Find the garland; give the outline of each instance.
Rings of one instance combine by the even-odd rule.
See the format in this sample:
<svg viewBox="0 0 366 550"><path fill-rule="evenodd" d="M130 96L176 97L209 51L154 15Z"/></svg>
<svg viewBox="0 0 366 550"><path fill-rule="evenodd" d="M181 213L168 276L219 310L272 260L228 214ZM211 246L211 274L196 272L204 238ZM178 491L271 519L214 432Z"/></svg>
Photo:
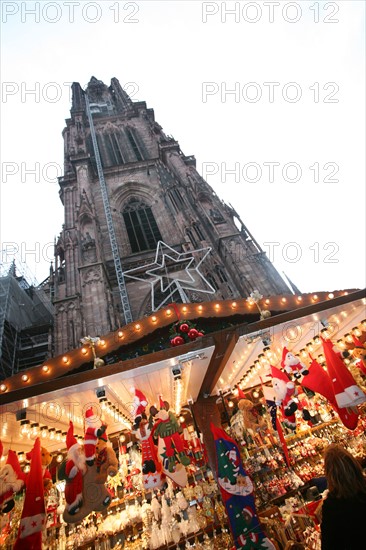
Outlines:
<svg viewBox="0 0 366 550"><path fill-rule="evenodd" d="M193 341L200 337L204 336L204 333L196 328L196 325L187 320L182 320L174 323L169 332L170 343L172 346L176 346L181 345L188 342Z"/></svg>

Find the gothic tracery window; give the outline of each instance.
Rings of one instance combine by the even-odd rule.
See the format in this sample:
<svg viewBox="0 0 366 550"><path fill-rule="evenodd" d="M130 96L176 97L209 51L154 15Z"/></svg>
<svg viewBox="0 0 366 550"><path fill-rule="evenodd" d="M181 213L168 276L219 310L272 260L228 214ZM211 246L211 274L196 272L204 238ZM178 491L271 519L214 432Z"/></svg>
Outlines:
<svg viewBox="0 0 366 550"><path fill-rule="evenodd" d="M227 278L223 268L220 265L216 265L215 268L215 270L219 279L221 283L225 283L227 282Z"/></svg>
<svg viewBox="0 0 366 550"><path fill-rule="evenodd" d="M205 239L205 237L201 229L200 225L196 222L195 221L192 225L192 226L194 230L197 235L197 236L200 241L204 241Z"/></svg>
<svg viewBox="0 0 366 550"><path fill-rule="evenodd" d="M159 240L163 240L158 227L154 216L150 207L141 201L136 199L131 199L125 207L122 212L132 252L138 252L155 248Z"/></svg>

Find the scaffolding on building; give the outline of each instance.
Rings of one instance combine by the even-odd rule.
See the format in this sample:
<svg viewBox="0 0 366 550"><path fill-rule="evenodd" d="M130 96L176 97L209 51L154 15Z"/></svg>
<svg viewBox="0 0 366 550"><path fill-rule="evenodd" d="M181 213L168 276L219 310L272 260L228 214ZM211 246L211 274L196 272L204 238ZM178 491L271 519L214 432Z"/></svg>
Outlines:
<svg viewBox="0 0 366 550"><path fill-rule="evenodd" d="M11 376L20 370L41 364L51 352L51 330L53 323L53 307L45 292L39 285L27 265L14 258L9 262L0 262L0 379Z"/></svg>

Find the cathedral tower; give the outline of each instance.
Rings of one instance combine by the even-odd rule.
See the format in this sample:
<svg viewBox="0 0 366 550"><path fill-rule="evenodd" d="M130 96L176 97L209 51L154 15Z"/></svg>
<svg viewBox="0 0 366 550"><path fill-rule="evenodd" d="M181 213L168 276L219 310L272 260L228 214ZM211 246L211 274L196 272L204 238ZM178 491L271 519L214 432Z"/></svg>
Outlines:
<svg viewBox="0 0 366 550"><path fill-rule="evenodd" d="M80 338L88 333L92 336L105 334L134 319L138 319L167 302L215 300L246 297L255 289L265 295L288 293L289 289L240 219L235 210L224 203L198 173L194 156L184 156L176 139L165 134L145 102L132 102L115 77L109 87L93 76L85 92L78 83L73 83L71 117L67 119L64 131L64 176L59 179L60 195L65 211L64 225L56 246L54 287L55 323L55 354L60 354L79 345ZM168 245L163 261L156 263L158 242ZM196 281L189 283L191 263L200 267L194 272L201 276L200 286ZM172 278L164 280L163 271L170 273L177 272L175 285Z"/></svg>

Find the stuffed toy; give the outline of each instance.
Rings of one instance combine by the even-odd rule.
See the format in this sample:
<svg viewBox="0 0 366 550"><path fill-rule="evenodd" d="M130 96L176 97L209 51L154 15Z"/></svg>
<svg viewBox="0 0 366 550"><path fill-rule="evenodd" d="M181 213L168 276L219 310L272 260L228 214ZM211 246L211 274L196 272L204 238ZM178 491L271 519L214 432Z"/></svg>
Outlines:
<svg viewBox="0 0 366 550"><path fill-rule="evenodd" d="M68 451L65 469L66 483L65 489L66 509L71 516L75 515L80 509L83 503L82 486L83 488L83 476L86 472L86 458L82 446L79 444L74 436L73 428L73 424L70 420L70 423L66 438L66 443Z"/></svg>
<svg viewBox="0 0 366 550"><path fill-rule="evenodd" d="M301 376L306 376L309 372L309 371L306 365L300 361L298 357L297 357L285 347L283 349L281 365L284 371L289 375L293 375L294 378L297 379L301 378Z"/></svg>
<svg viewBox="0 0 366 550"><path fill-rule="evenodd" d="M107 434L104 432L98 439L96 447L96 467L97 473L103 475L106 473L110 476L114 476L117 474L119 466L117 457L112 447L112 444L108 441Z"/></svg>
<svg viewBox="0 0 366 550"><path fill-rule="evenodd" d="M157 450L152 437L152 430L144 413L139 420L137 429L131 431L139 442L141 447L142 463L142 481L144 489L158 488L162 487L165 477L162 471L161 465L158 459ZM135 426L136 424L136 418L135 420Z"/></svg>
<svg viewBox="0 0 366 550"><path fill-rule="evenodd" d="M265 421L257 412L254 406L253 402L246 398L244 399L240 399L238 403L238 407L242 417L243 423L244 428L248 431L251 437L255 440L261 445L264 443L261 437L261 431L265 432L267 428L267 425Z"/></svg>
<svg viewBox="0 0 366 550"><path fill-rule="evenodd" d="M133 387L130 389L135 393L132 405L132 415L134 418L134 424L131 430L137 430L139 423L144 414L146 418L145 409L147 405L147 400L144 394L139 390Z"/></svg>
<svg viewBox="0 0 366 550"><path fill-rule="evenodd" d="M8 453L6 463L0 470L0 513L5 514L14 508L15 503L13 498L14 494L18 492L23 488L25 481L25 475L21 470L17 455L15 451L9 450ZM2 456L2 445L0 441L0 456Z"/></svg>
<svg viewBox="0 0 366 550"><path fill-rule="evenodd" d="M96 446L98 439L106 430L107 426L101 423L97 416L95 415L92 407L87 409L85 416L85 423L86 427L84 437L84 448L86 459L86 464L91 467L94 463L95 457L95 452Z"/></svg>
<svg viewBox="0 0 366 550"><path fill-rule="evenodd" d="M170 473L174 472L178 460L184 467L190 464L190 459L185 452L183 442L180 435L181 428L176 417L169 409L169 403L160 399L160 412L154 406L150 407L150 413L154 419L153 434L163 440L165 450L164 454L167 460L167 468Z"/></svg>
<svg viewBox="0 0 366 550"><path fill-rule="evenodd" d="M52 456L45 447L41 447L41 458L43 478L44 492L46 495L50 489L52 485L52 477L48 469L48 467L52 461ZM30 452L26 453L26 457L29 462L32 458L33 452L33 448ZM26 482L27 484L27 477Z"/></svg>
<svg viewBox="0 0 366 550"><path fill-rule="evenodd" d="M72 515L65 507L63 518L66 523L78 523L93 511L100 512L107 509L111 501L111 495L106 486L105 483L107 479L107 473L97 472L97 467L95 463L93 466L87 466L87 470L83 477L82 504L79 510ZM105 468L108 469L108 464Z"/></svg>
<svg viewBox="0 0 366 550"><path fill-rule="evenodd" d="M284 372L275 367L271 366L272 384L275 394L275 402L278 407L280 407L285 417L287 417L287 425L292 429L296 429L296 424L295 413L298 408L297 404L294 400L297 394L294 382L292 382Z"/></svg>

